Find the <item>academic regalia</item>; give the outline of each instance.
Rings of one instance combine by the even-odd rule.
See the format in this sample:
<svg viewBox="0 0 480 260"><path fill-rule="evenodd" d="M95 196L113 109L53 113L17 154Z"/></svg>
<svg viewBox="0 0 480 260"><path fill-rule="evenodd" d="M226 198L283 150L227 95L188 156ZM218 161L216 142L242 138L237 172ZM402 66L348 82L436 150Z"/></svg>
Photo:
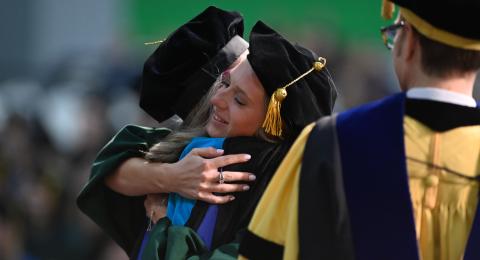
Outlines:
<svg viewBox="0 0 480 260"><path fill-rule="evenodd" d="M90 179L78 197L77 202L80 209L91 218L128 253L131 258L135 258L148 223L143 203L146 196L131 197L118 194L104 185L104 177L114 172L120 164L130 157L142 157L145 150L171 131L161 128L155 129L130 125L121 130L100 152L93 165ZM246 228L257 203L275 170L289 147L287 143L281 145L271 143L252 137L226 138L223 148L226 154L248 153L252 155L252 159L246 163L224 167L224 171L243 171L255 173L257 178L254 183L249 183L250 189L245 192L235 193L235 200L219 208L217 224L214 231L212 247L216 248L234 240L239 230ZM196 240L198 251L193 250L189 253L202 254L210 254L215 253L208 251L202 241L195 232L207 209L208 203L197 201L193 209L192 214L185 227L175 226L175 230L183 230L171 238L179 245L179 241L189 241L188 237L192 236L199 239ZM151 236L163 228L162 224L169 227L171 223L164 221L156 225ZM151 241L159 240L166 242L171 240L167 238L158 238ZM235 243L226 247L235 247Z"/></svg>
<svg viewBox="0 0 480 260"><path fill-rule="evenodd" d="M239 13L226 11L213 7L209 7L201 13L180 27L161 42L155 51L145 62L143 72L140 105L147 113L160 122L175 114L184 118L205 94L217 78L220 72L229 67L248 47L248 43L242 39L243 33L243 18ZM131 256L138 248L137 242L142 235L140 231L145 230L147 222L143 210L129 210L143 208L144 196L134 197L123 196L107 188L103 182L106 175L113 173L122 162L132 157L143 157L145 152L154 144L170 133L171 129L161 128L144 128L136 126L127 126L118 133L99 153L93 165L90 178L78 197L77 202L79 208L100 226L109 235Z"/></svg>
<svg viewBox="0 0 480 260"><path fill-rule="evenodd" d="M442 217L442 213L430 211L432 217L444 218L440 239L447 243L448 239L463 241L451 246L452 251L465 248L465 259L478 259L480 251L476 246L480 237L480 215L478 211L478 182L480 155L480 109L427 100L405 99L405 94L398 94L375 103L320 120L316 125L306 128L289 153L275 175L261 200L240 248L240 253L247 258L263 259L261 252L268 252L278 258L325 259L419 259L419 246L423 252L430 250L427 245L417 244L418 229L421 216L434 197L436 202L451 207L458 188L447 187L447 183L457 178L462 179L455 181L470 183L462 191L463 198L459 198L465 218ZM427 154L418 134L428 131L450 135L455 130L457 137L441 136L445 140L464 140L463 143L449 143L449 148L443 147L442 151L449 156L434 163L461 173L473 178L460 177L444 172L434 184L442 188L435 197L425 191L432 185L432 177L438 173L413 169L428 166L429 161L421 156ZM452 160L447 150L456 148L457 158L465 157L465 161ZM430 259L457 259L443 251L440 255ZM458 230L452 238L446 237L451 225ZM416 156L425 163L420 163L406 159ZM427 194L425 201L419 201L419 193ZM282 198L295 197L295 201L289 203ZM294 165L293 169L281 168L285 165ZM424 219L424 223L429 222L430 227L434 222ZM273 199L279 193L281 198Z"/></svg>
<svg viewBox="0 0 480 260"><path fill-rule="evenodd" d="M285 101L275 101L276 108L273 117L281 117L282 121L276 125L281 131L277 132L278 142L273 143L254 137L238 137L226 138L223 144L224 154L248 153L253 157L245 163L223 167L223 171L234 171L251 172L256 175L256 181L247 184L251 187L248 191L235 193L235 200L226 204L218 206L217 218L213 232L212 251L208 250L196 232L209 208L208 204L200 201L196 202L186 226L172 226L169 219L163 219L153 227L142 255L142 259L158 259L236 257L238 250L238 242L251 218L257 203L281 160L289 149L300 130L314 119L331 113L336 95L334 84L325 66L326 59L322 58L323 63L317 64L318 56L309 50L297 45L293 45L262 22L258 22L253 28L250 38L250 52L247 58L267 93L275 99L274 92L280 88L286 88L286 84L292 83ZM94 199L106 193L114 193L104 185L102 177L113 172L126 158L124 152L134 150L133 156L138 156L140 152L135 150L152 144L143 140L147 135L164 136L166 130L129 126L123 130L101 151L92 171L91 180L84 189L78 200L79 207L107 232L132 258L136 258L147 224L144 207L142 203L144 196L134 198L116 195L100 200ZM127 211L135 217L116 219L108 214L108 210L104 210L100 213L96 212L99 208L107 208L115 204L115 212ZM102 163L107 163L107 167L102 167ZM276 66L267 66L267 62ZM128 203L133 199L137 203ZM268 107L273 106L272 100Z"/></svg>
<svg viewBox="0 0 480 260"><path fill-rule="evenodd" d="M169 129L161 128L156 129L129 125L124 128L115 135L112 139L99 153L92 166L90 178L82 190L77 198L77 204L81 211L94 221L105 232L126 252L131 256L131 252L135 251L137 242L147 225L147 219L144 211L129 209L144 209L144 202L145 196L127 196L114 192L105 185L104 181L105 177L114 172L120 165L123 162L130 158L144 156L143 152L171 132Z"/></svg>
<svg viewBox="0 0 480 260"><path fill-rule="evenodd" d="M322 118L315 124L305 128L280 166L260 202L240 246L241 258L260 259L297 259L363 259L367 260L386 259L468 259L480 259L480 214L478 204L478 192L480 169L480 109L453 102L457 98L452 93L444 100L429 98L422 100L411 98L406 99L403 92L381 100L329 117ZM392 31L400 29L408 22L420 34L448 50L447 46L472 51L480 51L480 30L471 26L471 20L480 10L480 1L383 0L382 16L392 18L395 3L400 7L400 21L382 30L386 44ZM412 88L408 93L412 94L416 88ZM447 73L458 73L455 69Z"/></svg>
<svg viewBox="0 0 480 260"><path fill-rule="evenodd" d="M184 226L190 217L192 209L195 205L196 200L183 197L179 194L175 193L169 193L168 196L166 216L173 225L178 226ZM218 211L218 205L210 205L207 210L204 217L196 231L207 249L211 249L214 227ZM217 149L222 149L225 138L194 137L183 150L179 158L180 161L195 148L204 148L211 147ZM150 240L152 233L155 238L159 234L152 232L152 224L156 225L151 222L146 230L145 230L141 244L136 259L148 259L146 256L150 253L149 251L155 252L158 250L152 250L148 247L152 244ZM147 249L147 254L144 253Z"/></svg>
<svg viewBox="0 0 480 260"><path fill-rule="evenodd" d="M180 195L176 193L171 193L168 195L167 212L167 216L171 221L173 225L177 225L184 226L189 218L194 205L195 205L195 200L185 198ZM178 160L182 160L189 153L196 148L206 148L211 147L217 149L223 149L225 138L198 137L194 137L183 150Z"/></svg>
<svg viewBox="0 0 480 260"><path fill-rule="evenodd" d="M252 168L247 164L238 166L237 172L242 170L255 173L262 172L263 179L257 179L251 189L247 192L237 193L234 201L221 206L218 214L213 243L214 248L232 240L238 232L246 227L258 201L276 168L298 134L305 125L317 118L331 113L336 95L336 91L332 80L325 66L326 59L320 58L310 50L298 45L293 45L279 34L259 20L253 27L250 36L250 52L247 59L266 92L271 97L265 121L263 127L268 134L278 136L282 139L279 143L271 148L258 147L265 150L257 156L258 163L263 164ZM240 153L245 151L243 146L232 145L227 140L241 140L237 138L227 138L224 145L229 152ZM202 212L197 210L189 221L190 225L194 226L202 216ZM286 94L282 99L278 99L277 93L283 90ZM271 118L276 118L270 128L266 126ZM247 145L254 145L245 138L241 143ZM268 64L276 64L274 67ZM206 203L197 203L201 205Z"/></svg>
<svg viewBox="0 0 480 260"><path fill-rule="evenodd" d="M242 38L244 29L243 18L238 12L225 11L215 7L211 6L167 36L145 62L143 70L139 104L142 109L159 122L164 121L175 114L184 119L208 91L221 72L227 69L248 47L248 43Z"/></svg>
<svg viewBox="0 0 480 260"><path fill-rule="evenodd" d="M250 137L238 137L236 138L226 138L224 145L224 149L226 153L232 154L247 153L252 155L252 159L247 163L228 166L223 170L250 172L256 175L256 181L247 183L251 188L245 192L238 192L234 194L235 200L226 204L220 205L213 237L212 249L233 240L239 231L246 229L257 204L260 198L279 164L289 149L291 142L287 141L280 144L273 144ZM204 202L197 201L197 205L194 209L187 225L196 229L200 223L207 208L208 204Z"/></svg>
<svg viewBox="0 0 480 260"><path fill-rule="evenodd" d="M224 149L226 154L249 153L253 158L246 163L227 166L222 170L229 171L243 171L256 173L257 178L254 183L249 183L250 188L248 191L235 194L236 199L224 205L214 205L175 196L173 198L180 199L174 202L175 206L174 212L170 213L173 193L169 194L169 202L167 214L169 220L162 223L159 227L155 226L148 234L152 241L148 241L146 247L142 252L152 252L151 248L157 246L158 241L169 243L170 238L158 238L159 234L166 235L171 234L171 232L156 233L160 229L167 229L175 225L175 230L185 230L173 236L175 242L170 243L168 247L175 247L175 255L182 254L188 255L205 254L209 253L210 249L220 247L225 244L230 244L235 247L235 237L246 228L257 203L276 168L290 146L290 142L286 141L281 144L270 143L253 137L219 138L208 138L202 137L193 139L182 154L194 148L204 147L205 143L214 147ZM193 247L182 253L184 246L179 246L179 241L196 241ZM146 253L141 259L150 259ZM188 218L186 225L181 219ZM173 253L166 252L165 258ZM184 207L182 211L178 212L180 207ZM223 144L219 147L214 143ZM203 228L206 222L211 222ZM188 228L182 229L184 225ZM215 215L206 215L210 213Z"/></svg>

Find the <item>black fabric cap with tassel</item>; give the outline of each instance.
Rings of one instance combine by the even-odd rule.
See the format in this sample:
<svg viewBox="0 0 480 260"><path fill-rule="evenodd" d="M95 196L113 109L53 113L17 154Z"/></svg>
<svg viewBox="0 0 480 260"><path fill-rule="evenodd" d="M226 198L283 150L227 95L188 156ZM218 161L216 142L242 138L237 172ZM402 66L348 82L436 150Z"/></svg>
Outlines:
<svg viewBox="0 0 480 260"><path fill-rule="evenodd" d="M252 29L250 37L250 52L247 58L270 98L265 120L262 126L267 134L283 138L295 138L305 126L323 116L331 114L336 97L336 90L332 79L326 67L326 59L318 56L312 51L299 45L295 45L291 43L265 24L259 20Z"/></svg>
<svg viewBox="0 0 480 260"><path fill-rule="evenodd" d="M161 41L152 42L147 44L161 43L157 49L146 61L144 65L140 98L140 107L155 119L160 122L175 114L185 118L191 110L208 91L218 75L230 66L248 47L248 43L242 38L244 29L243 18L239 13L226 11L211 6L176 30L165 39Z"/></svg>

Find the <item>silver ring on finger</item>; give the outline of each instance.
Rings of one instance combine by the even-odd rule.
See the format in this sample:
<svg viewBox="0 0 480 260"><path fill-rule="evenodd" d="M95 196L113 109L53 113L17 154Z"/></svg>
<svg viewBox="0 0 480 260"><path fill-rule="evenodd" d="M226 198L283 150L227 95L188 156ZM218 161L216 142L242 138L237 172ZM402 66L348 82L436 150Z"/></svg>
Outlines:
<svg viewBox="0 0 480 260"><path fill-rule="evenodd" d="M225 182L223 172L223 168L219 168L219 181L218 179L219 184L223 184Z"/></svg>

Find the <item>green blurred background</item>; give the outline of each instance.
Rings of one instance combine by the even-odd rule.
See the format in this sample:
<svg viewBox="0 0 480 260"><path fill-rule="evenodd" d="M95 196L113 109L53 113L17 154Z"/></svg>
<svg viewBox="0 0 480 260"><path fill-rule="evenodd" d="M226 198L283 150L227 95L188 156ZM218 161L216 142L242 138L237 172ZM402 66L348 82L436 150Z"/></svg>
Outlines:
<svg viewBox="0 0 480 260"><path fill-rule="evenodd" d="M170 0L161 1L149 0L129 2L129 6L132 24L132 32L141 37L150 37L171 31L184 22L198 13L210 4L229 10L237 10L245 17L246 31L250 29L256 21L261 19L268 24L293 30L304 27L313 30L317 28L329 30L336 34L344 42L359 41L373 43L376 47L380 47L379 34L379 28L384 22L380 17L380 1L371 0L367 1L338 0L334 1L323 0L273 1L244 0L240 1L191 1L180 4L176 1Z"/></svg>

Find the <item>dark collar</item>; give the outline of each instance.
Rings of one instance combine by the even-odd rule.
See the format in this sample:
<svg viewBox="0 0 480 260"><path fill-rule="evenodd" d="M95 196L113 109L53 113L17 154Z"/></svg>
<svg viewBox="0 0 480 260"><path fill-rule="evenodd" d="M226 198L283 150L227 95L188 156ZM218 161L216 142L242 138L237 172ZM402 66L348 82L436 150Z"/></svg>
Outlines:
<svg viewBox="0 0 480 260"><path fill-rule="evenodd" d="M405 104L405 114L412 117L435 131L444 132L459 127L476 125L480 125L480 109L442 102L420 99L411 99L407 98Z"/></svg>

